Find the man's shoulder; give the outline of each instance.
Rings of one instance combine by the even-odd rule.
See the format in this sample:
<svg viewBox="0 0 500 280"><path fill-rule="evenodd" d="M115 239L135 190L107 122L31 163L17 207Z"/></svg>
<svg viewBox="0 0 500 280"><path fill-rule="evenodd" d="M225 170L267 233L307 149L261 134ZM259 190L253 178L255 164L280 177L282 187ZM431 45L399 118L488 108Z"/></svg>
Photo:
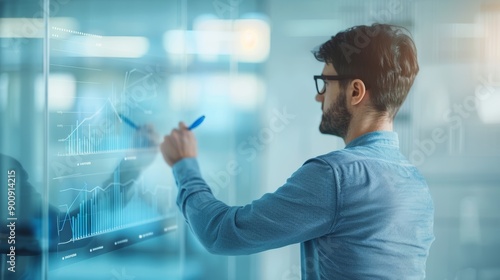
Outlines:
<svg viewBox="0 0 500 280"><path fill-rule="evenodd" d="M342 169L349 166L363 164L370 165L382 162L387 162L407 165L410 164L399 152L395 152L385 153L375 150L370 147L356 147L354 148L348 148L337 150L324 154L318 156L313 158L324 162L329 165L334 169L338 168Z"/></svg>
<svg viewBox="0 0 500 280"><path fill-rule="evenodd" d="M361 160L367 156L363 154L351 149L340 149L342 150L337 150L324 154L320 155L314 158L323 161L327 163L333 167L335 166L348 164L357 161Z"/></svg>

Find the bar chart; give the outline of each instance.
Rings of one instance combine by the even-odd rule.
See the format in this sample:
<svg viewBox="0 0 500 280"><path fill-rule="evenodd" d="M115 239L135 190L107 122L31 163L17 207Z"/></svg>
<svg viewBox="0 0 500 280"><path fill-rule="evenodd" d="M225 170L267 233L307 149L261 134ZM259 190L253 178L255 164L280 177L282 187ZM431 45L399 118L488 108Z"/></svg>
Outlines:
<svg viewBox="0 0 500 280"><path fill-rule="evenodd" d="M114 173L112 182L105 186L89 186L85 184L80 188L69 188L61 189L60 193L70 193L74 194L74 198L70 203L60 205L61 215L58 221L59 244L66 244L80 240L138 225L164 218L166 213L160 208L167 206L172 207L171 202L165 204L164 201L172 201L173 197L173 193L168 189L155 189L154 192L142 192L141 180L131 180L127 182L122 182L119 168ZM128 199L126 194L134 188L140 193Z"/></svg>

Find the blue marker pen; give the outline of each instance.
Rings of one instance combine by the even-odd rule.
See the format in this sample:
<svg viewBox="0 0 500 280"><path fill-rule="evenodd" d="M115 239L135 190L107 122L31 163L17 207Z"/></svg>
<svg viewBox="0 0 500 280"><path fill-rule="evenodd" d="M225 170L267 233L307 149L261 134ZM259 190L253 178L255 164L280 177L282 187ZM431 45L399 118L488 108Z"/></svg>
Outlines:
<svg viewBox="0 0 500 280"><path fill-rule="evenodd" d="M140 128L138 125L137 125L132 121L126 117L121 114L118 114L118 115L121 119L124 122L128 125L137 130Z"/></svg>
<svg viewBox="0 0 500 280"><path fill-rule="evenodd" d="M204 121L205 117L203 114L202 116L195 120L188 128L188 130L191 130L197 127Z"/></svg>

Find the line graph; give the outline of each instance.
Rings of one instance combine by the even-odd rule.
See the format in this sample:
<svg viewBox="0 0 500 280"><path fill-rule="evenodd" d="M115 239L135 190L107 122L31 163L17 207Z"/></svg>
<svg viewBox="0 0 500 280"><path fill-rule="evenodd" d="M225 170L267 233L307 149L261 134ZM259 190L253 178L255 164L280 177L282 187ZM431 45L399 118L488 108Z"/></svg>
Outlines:
<svg viewBox="0 0 500 280"><path fill-rule="evenodd" d="M61 189L59 193L66 193L70 194L75 193L74 197L70 203L58 205L62 213L57 222L58 225L59 245L65 244L130 227L147 222L165 218L160 208L166 203L158 201L170 201L174 198L172 192L167 188L159 186L152 191L144 191L143 180L130 180L126 182L120 182L119 168L113 175L113 181L105 186L96 186L90 187L85 181L81 188L72 187ZM134 196L127 200L127 190L131 190L135 187L140 190L138 195ZM172 207L172 202L168 202L165 206Z"/></svg>
<svg viewBox="0 0 500 280"><path fill-rule="evenodd" d="M100 114L103 109L105 109L107 104L110 104L110 106L117 117L120 121L121 123L121 118L120 118L118 113L116 109L109 99L107 99L108 102L96 112L91 116L83 119L80 123L77 121L76 129L75 127L66 138L62 139L59 140L62 141L68 141L71 136L78 132L78 129L85 123L93 119Z"/></svg>
<svg viewBox="0 0 500 280"><path fill-rule="evenodd" d="M113 102L108 98L102 106L97 111L86 117L80 120L77 119L73 124L57 124L56 128L63 129L68 129L67 134L57 140L63 144L57 155L64 156L85 155L112 152L130 149L147 148L147 143L139 140L135 130L125 125ZM63 115L63 112L58 113Z"/></svg>
<svg viewBox="0 0 500 280"><path fill-rule="evenodd" d="M49 201L58 208L50 218L51 232L56 237L57 253L53 263L59 266L68 264L125 247L163 234L176 228L177 220L175 204L175 187L165 182L165 178L156 176L151 168L157 153L155 144L152 126L141 126L156 119L152 108L156 108L158 88L163 85L157 73L137 69L127 70L124 77L119 71L107 76L105 69L90 68L73 65L53 64L50 66L63 71L75 70L83 81L75 81L77 90L74 95L65 95L68 102L63 106L55 106L49 112L50 131L48 136L50 148L49 175L51 182Z"/></svg>

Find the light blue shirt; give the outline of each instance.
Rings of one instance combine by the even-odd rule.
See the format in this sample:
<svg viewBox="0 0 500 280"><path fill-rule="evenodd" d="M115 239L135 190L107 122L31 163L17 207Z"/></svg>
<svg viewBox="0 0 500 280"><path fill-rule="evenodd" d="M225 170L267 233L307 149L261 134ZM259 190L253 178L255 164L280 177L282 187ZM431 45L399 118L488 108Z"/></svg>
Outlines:
<svg viewBox="0 0 500 280"><path fill-rule="evenodd" d="M186 158L176 163L172 168L179 189L177 203L191 229L209 252L229 255L250 254L301 242L301 262L302 279L425 279L425 266L431 244L434 240L433 229L434 208L427 184L417 169L400 153L398 138L396 132L378 131L363 135L353 140L343 149L307 160L285 183L273 193L269 193L245 206L229 206L215 198L201 175L196 159Z"/></svg>

